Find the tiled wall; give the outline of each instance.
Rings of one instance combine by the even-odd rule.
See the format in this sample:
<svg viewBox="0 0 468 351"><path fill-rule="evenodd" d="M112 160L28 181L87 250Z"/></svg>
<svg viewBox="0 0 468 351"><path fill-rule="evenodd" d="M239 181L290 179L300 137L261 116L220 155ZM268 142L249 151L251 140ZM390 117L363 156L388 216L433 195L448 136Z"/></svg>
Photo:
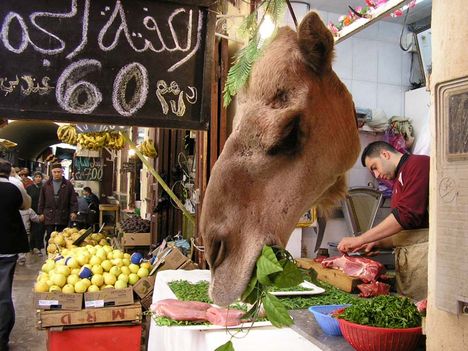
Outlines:
<svg viewBox="0 0 468 351"><path fill-rule="evenodd" d="M400 116L404 114L404 93L408 90L410 85L409 81L411 60L411 54L401 50L399 43L402 28L401 24L380 21L336 45L336 56L333 67L335 71L351 92L357 107L370 108L380 108L390 117L394 115ZM325 23L331 21L336 24L339 14L319 12Z"/></svg>

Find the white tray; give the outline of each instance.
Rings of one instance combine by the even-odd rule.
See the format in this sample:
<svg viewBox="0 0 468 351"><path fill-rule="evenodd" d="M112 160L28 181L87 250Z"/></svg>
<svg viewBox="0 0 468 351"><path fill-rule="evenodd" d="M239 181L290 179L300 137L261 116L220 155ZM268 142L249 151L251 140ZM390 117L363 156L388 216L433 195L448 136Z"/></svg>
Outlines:
<svg viewBox="0 0 468 351"><path fill-rule="evenodd" d="M273 295L280 296L284 296L305 295L311 295L320 294L326 291L324 289L313 284L307 281L305 281L302 283L298 285L304 288L311 289L309 290L285 291L272 291L271 294Z"/></svg>
<svg viewBox="0 0 468 351"><path fill-rule="evenodd" d="M210 271L206 270L194 270L188 271L182 270L160 271L156 277L155 288L160 292L155 299L153 294L153 302L169 298L177 299L175 295L168 285L171 281L182 280L186 280L192 283L197 283L201 281L210 281ZM208 325L170 326L157 326L159 327L176 328L188 330L206 330L233 329L237 329L253 327L265 327L272 326L271 322L267 321L262 321L253 323L249 322L242 323L236 326L224 327L226 326ZM219 307L214 305L212 306Z"/></svg>

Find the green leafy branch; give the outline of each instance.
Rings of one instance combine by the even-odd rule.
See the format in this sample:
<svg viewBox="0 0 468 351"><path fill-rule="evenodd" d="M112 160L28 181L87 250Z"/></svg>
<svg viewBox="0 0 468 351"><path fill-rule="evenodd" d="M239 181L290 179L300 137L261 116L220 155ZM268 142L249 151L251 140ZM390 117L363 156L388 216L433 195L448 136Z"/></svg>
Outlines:
<svg viewBox="0 0 468 351"><path fill-rule="evenodd" d="M229 70L223 93L224 105L226 108L230 103L234 95L245 85L248 80L254 63L261 55L264 49L274 35L267 41L261 40L259 31L260 27L264 21L266 15L269 15L276 27L283 15L285 7L286 0L265 0L250 14L244 19L240 25L238 30L241 35L248 38L247 46L240 50L236 56L233 64ZM257 22L258 13L260 9L264 9L263 17Z"/></svg>
<svg viewBox="0 0 468 351"><path fill-rule="evenodd" d="M287 288L299 285L304 281L304 274L296 265L290 253L283 249L275 247L264 246L261 254L256 263L254 273L245 290L241 297L241 300L252 305L251 309L242 317L252 319L252 323L257 321L262 305L267 318L274 326L279 328L292 325L293 321L286 307L281 300L269 292L271 287L282 288ZM232 336L229 341L216 349L215 351L233 351Z"/></svg>

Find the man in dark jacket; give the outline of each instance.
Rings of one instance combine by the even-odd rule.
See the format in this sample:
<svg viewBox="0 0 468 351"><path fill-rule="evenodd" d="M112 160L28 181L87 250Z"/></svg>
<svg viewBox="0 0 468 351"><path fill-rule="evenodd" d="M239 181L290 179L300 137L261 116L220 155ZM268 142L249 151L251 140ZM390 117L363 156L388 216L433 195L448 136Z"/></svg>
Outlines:
<svg viewBox="0 0 468 351"><path fill-rule="evenodd" d="M30 244L31 248L35 254L42 256L41 249L44 248L43 239L44 241L44 233L45 231L43 223L39 223L31 222L31 229ZM43 176L41 172L37 171L33 175L33 184L26 188L28 195L30 195L32 201L31 207L37 214L38 212L39 198L43 183Z"/></svg>
<svg viewBox="0 0 468 351"><path fill-rule="evenodd" d="M47 243L53 231L61 231L68 226L69 221L75 221L78 210L77 199L73 185L63 177L63 170L61 164L52 164L52 176L42 187L39 199L38 213L44 222L47 232L45 240Z"/></svg>
<svg viewBox="0 0 468 351"><path fill-rule="evenodd" d="M30 208L30 198L22 188L9 182L9 177L11 170L11 164L4 159L0 159L0 351L8 350L8 345L10 333L15 323L15 312L12 297L12 289L13 279L18 253L30 251L26 231L19 210Z"/></svg>
<svg viewBox="0 0 468 351"><path fill-rule="evenodd" d="M95 226L96 222L97 224L99 220L99 206L100 202L98 197L92 191L90 187L84 187L83 190L83 196L86 201L88 205L88 213L86 223L87 221L87 225Z"/></svg>

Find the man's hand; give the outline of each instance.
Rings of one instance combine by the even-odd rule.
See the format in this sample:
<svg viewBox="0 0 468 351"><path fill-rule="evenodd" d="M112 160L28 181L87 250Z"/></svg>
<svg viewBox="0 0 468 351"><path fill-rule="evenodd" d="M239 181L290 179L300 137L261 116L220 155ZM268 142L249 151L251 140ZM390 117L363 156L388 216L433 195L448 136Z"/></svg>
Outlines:
<svg viewBox="0 0 468 351"><path fill-rule="evenodd" d="M77 217L77 214L75 213L71 213L70 215L70 219L71 221L75 221Z"/></svg>
<svg viewBox="0 0 468 351"><path fill-rule="evenodd" d="M337 247L340 252L345 253L358 251L363 245L362 240L361 241L360 237L344 237L340 242Z"/></svg>
<svg viewBox="0 0 468 351"><path fill-rule="evenodd" d="M380 251L375 250L376 242L373 242L365 244L355 249L354 252L358 251L363 253L362 254L365 256L374 256L380 253L378 252Z"/></svg>
<svg viewBox="0 0 468 351"><path fill-rule="evenodd" d="M39 214L39 220L42 224L45 220L45 217L42 213L40 216Z"/></svg>

